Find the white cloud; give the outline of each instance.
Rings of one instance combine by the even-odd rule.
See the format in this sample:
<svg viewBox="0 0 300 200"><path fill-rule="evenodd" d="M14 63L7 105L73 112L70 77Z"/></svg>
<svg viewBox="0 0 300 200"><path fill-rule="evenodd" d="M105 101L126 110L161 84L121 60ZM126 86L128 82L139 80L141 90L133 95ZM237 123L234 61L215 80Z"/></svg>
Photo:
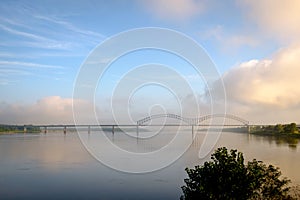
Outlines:
<svg viewBox="0 0 300 200"><path fill-rule="evenodd" d="M288 0L284 1L280 0L243 0L238 2L243 8L249 18L255 23L264 31L273 36L277 37L281 39L290 41L299 38L300 30L300 0Z"/></svg>
<svg viewBox="0 0 300 200"><path fill-rule="evenodd" d="M293 120L299 122L300 120L300 88L299 90L300 81L299 77L300 71L300 45L293 45L287 48L282 49L273 55L270 59L252 60L242 63L231 69L223 75L223 79L226 90L229 107L228 111L242 114L249 116L254 120L264 118L279 122L283 120ZM219 88L213 88L216 93Z"/></svg>
<svg viewBox="0 0 300 200"><path fill-rule="evenodd" d="M0 23L0 31L5 33L11 35L11 38L6 38L5 43L1 40L1 44L10 46L39 48L45 50L53 49L63 51L72 51L79 48L87 48L89 50L105 38L105 36L99 33L79 27L68 21L62 19L54 14L45 13L38 9L19 8L19 5L7 5L4 7L0 7L1 12ZM10 16L11 12L15 15Z"/></svg>
<svg viewBox="0 0 300 200"><path fill-rule="evenodd" d="M41 68L57 69L61 69L65 68L63 66L53 65L48 65L37 63L27 62L11 61L1 61L0 59L0 66L19 66L24 67Z"/></svg>
<svg viewBox="0 0 300 200"><path fill-rule="evenodd" d="M0 105L0 122L10 124L74 124L73 117L72 104L75 100L78 108L83 111L90 109L91 105L89 102L82 100L76 99L74 100L70 98L63 98L59 96L50 96L39 100L33 104L28 105L14 104L10 104L3 102ZM82 119L88 122L90 115L89 117L89 113L82 112Z"/></svg>
<svg viewBox="0 0 300 200"><path fill-rule="evenodd" d="M204 11L204 1L188 0L149 0L151 1L145 0L147 1L142 1L142 6L152 14L157 17L162 19L169 20L185 20L190 18Z"/></svg>
<svg viewBox="0 0 300 200"><path fill-rule="evenodd" d="M240 48L244 46L255 47L259 45L259 40L249 34L241 33L233 33L229 34L225 32L224 27L220 25L218 25L210 29L206 30L200 32L200 37L206 40L213 40L213 41L218 43L218 44L224 52L228 53L229 52L234 52L238 50Z"/></svg>
<svg viewBox="0 0 300 200"><path fill-rule="evenodd" d="M18 30L19 27L11 27L1 24L0 25L0 29L5 32L9 33L10 35L21 36L22 38L21 40L17 39L18 42L9 42L3 43L2 41L1 45L12 46L23 46L30 47L47 49L64 50L69 50L73 48L74 48L74 44L72 42L64 41L58 38L51 38L45 34L42 36L43 35Z"/></svg>
<svg viewBox="0 0 300 200"><path fill-rule="evenodd" d="M24 70L15 69L5 68L0 68L0 77L9 77L10 75L17 76L22 76L31 75L31 73Z"/></svg>
<svg viewBox="0 0 300 200"><path fill-rule="evenodd" d="M96 32L95 32L88 30L82 29L75 26L71 23L60 19L58 19L54 17L50 17L39 15L35 15L34 17L38 19L50 22L61 26L65 28L65 29L69 29L70 31L75 32L79 34L85 35L89 37L94 37L100 40L104 39L107 37L103 35Z"/></svg>
<svg viewBox="0 0 300 200"><path fill-rule="evenodd" d="M47 38L34 34L25 32L23 31L19 31L15 29L9 27L2 24L0 24L0 28L3 30L8 32L12 34L22 36L27 38L41 41L48 40Z"/></svg>

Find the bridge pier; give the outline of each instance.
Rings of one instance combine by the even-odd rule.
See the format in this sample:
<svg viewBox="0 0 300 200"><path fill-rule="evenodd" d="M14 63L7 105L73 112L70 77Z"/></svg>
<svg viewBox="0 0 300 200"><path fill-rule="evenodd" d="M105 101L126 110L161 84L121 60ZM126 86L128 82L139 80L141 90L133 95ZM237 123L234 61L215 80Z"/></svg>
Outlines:
<svg viewBox="0 0 300 200"><path fill-rule="evenodd" d="M48 133L47 132L47 126L45 126L44 129L44 134Z"/></svg>
<svg viewBox="0 0 300 200"><path fill-rule="evenodd" d="M66 134L67 128L65 125L63 130L64 134Z"/></svg>
<svg viewBox="0 0 300 200"><path fill-rule="evenodd" d="M114 136L115 129L114 131L115 127L114 124L113 126L112 124L112 133Z"/></svg>
<svg viewBox="0 0 300 200"><path fill-rule="evenodd" d="M193 143L194 135L194 125L192 125L192 141Z"/></svg>
<svg viewBox="0 0 300 200"><path fill-rule="evenodd" d="M23 128L23 133L25 134L27 132L27 128L25 124Z"/></svg>
<svg viewBox="0 0 300 200"><path fill-rule="evenodd" d="M247 125L247 131L249 135L251 131L251 129L250 125Z"/></svg>
<svg viewBox="0 0 300 200"><path fill-rule="evenodd" d="M139 125L137 125L136 128L136 134L138 140L139 134Z"/></svg>
<svg viewBox="0 0 300 200"><path fill-rule="evenodd" d="M88 134L90 134L90 126L88 126Z"/></svg>

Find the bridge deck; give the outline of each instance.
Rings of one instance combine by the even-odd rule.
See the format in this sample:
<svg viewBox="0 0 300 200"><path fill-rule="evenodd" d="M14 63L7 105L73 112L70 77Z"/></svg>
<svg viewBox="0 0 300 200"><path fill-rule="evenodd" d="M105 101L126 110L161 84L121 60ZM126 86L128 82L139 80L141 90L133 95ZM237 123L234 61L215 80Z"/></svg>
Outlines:
<svg viewBox="0 0 300 200"><path fill-rule="evenodd" d="M71 124L65 125L62 124L58 125L53 125L49 124L51 125L25 125L23 126L41 127L46 127L50 128L53 127L57 128L62 127L60 128L68 127L66 128L84 127L113 127L111 126L118 127L134 127L138 126L142 127L153 126L184 126L188 127L193 126L230 126L244 126L246 125L238 124L200 124L195 125L187 124L152 124L148 125L144 124L139 125L135 124L112 124L94 125L69 125Z"/></svg>

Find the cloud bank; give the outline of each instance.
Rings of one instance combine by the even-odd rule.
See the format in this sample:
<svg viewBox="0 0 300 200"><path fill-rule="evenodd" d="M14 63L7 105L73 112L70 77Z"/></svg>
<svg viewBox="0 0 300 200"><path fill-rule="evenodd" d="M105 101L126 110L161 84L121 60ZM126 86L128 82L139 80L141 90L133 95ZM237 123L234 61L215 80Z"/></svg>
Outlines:
<svg viewBox="0 0 300 200"><path fill-rule="evenodd" d="M300 72L300 45L294 45L280 50L270 58L258 60L251 60L240 64L229 70L222 76L226 90L228 105L228 112L238 113L253 121L260 122L269 122L273 123L285 121L294 121L299 122L300 116L300 92L299 88L300 82L299 76ZM213 87L213 92L218 92L220 88Z"/></svg>
<svg viewBox="0 0 300 200"><path fill-rule="evenodd" d="M14 104L10 104L3 102L0 105L0 123L3 124L74 124L73 118L72 105L73 101L71 98L63 98L59 96L49 96L51 97L46 97L37 101L33 104L28 105ZM82 110L82 117L88 121L88 115L84 111L91 105L87 102L83 100L74 100L79 105Z"/></svg>
<svg viewBox="0 0 300 200"><path fill-rule="evenodd" d="M299 38L300 32L300 1L296 0L288 0L284 1L278 0L263 0L265 1L257 0L243 0L238 2L246 12L248 17L264 31L273 36L279 38L283 40L287 40L291 41Z"/></svg>

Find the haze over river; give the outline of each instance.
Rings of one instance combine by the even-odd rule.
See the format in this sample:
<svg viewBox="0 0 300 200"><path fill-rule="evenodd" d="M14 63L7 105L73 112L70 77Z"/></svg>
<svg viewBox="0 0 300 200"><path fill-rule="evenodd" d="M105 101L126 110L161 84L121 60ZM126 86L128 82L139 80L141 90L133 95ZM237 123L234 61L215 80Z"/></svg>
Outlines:
<svg viewBox="0 0 300 200"><path fill-rule="evenodd" d="M49 132L46 134L22 134L0 135L0 195L1 199L155 199L179 199L182 193L180 188L184 183L184 178L186 178L185 167L192 167L205 161L210 159L210 154L203 159L198 159L198 152L205 134L199 131L194 142L189 149L181 158L171 165L160 170L148 173L138 174L132 174L117 171L106 166L92 157L82 144L78 135L74 132L68 132L65 136L62 131L54 132ZM300 175L299 171L300 163L300 150L297 146L298 140L281 140L269 137L256 136L243 133L223 132L215 148L222 146L229 148L234 148L244 153L245 160L251 160L254 158L279 167L282 171L283 175L291 179L293 184L300 184ZM113 138L110 132L107 132L108 137L117 145L128 150L136 148L141 152L146 152L158 149L164 145L170 138L171 133L166 131L162 139L157 140L153 139L150 143L138 142L133 138L125 135L120 132L116 132ZM83 133L90 141L97 137L98 132L94 130L88 136L88 133ZM186 131L187 137L191 137L191 131Z"/></svg>

